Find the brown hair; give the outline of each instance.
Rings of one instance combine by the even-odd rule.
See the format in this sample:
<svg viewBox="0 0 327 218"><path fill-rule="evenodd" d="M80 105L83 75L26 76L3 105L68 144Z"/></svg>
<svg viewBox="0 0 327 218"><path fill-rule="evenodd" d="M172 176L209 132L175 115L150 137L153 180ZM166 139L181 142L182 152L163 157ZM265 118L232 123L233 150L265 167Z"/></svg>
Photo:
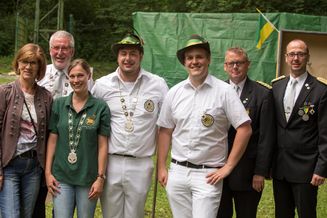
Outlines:
<svg viewBox="0 0 327 218"><path fill-rule="evenodd" d="M68 71L67 72L69 76L70 71L76 66L78 65L82 67L82 69L86 71L88 73L86 74L91 74L91 70L89 64L85 61L87 60L82 59L78 58L80 59L76 59L71 62L68 68Z"/></svg>
<svg viewBox="0 0 327 218"><path fill-rule="evenodd" d="M46 58L45 54L43 50L39 45L31 43L28 43L18 50L12 63L13 68L16 74L16 75L20 75L20 70L19 72L18 64L20 61L29 60L35 58L37 58L36 59L38 63L38 70L36 78L37 81L40 81L44 76L46 71L46 67L47 63L46 62Z"/></svg>

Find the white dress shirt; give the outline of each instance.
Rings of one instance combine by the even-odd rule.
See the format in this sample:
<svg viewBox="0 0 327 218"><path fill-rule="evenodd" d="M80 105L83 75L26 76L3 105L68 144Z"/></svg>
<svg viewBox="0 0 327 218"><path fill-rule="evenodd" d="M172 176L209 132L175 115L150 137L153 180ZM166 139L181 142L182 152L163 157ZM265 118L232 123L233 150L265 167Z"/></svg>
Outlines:
<svg viewBox="0 0 327 218"><path fill-rule="evenodd" d="M296 98L297 99L304 84L306 79L307 79L308 74L306 71L305 73L296 78L293 78L290 74L290 78L287 85L286 89L289 89L290 87L291 81L296 79L297 80L297 84L295 86L295 98L294 103L296 102ZM288 90L285 90L285 94L286 92ZM285 95L284 96L285 98Z"/></svg>
<svg viewBox="0 0 327 218"><path fill-rule="evenodd" d="M92 93L95 97L100 98L106 101L111 111L111 134L109 140L109 154L126 154L138 157L145 157L152 156L155 151L157 127L156 128L156 123L158 116L164 97L168 91L168 87L164 79L156 75L150 73L141 68L141 70L133 88L131 90L127 88L119 76L118 69L114 72L95 81ZM137 102L132 117L134 129L131 133L125 130L126 117L122 108L121 101L121 97L125 98L127 110L131 109L133 99L137 98ZM154 109L152 112L145 109L145 105L148 101L153 102Z"/></svg>
<svg viewBox="0 0 327 218"><path fill-rule="evenodd" d="M230 79L229 81L229 84L233 87L234 87L235 91L237 91L237 89L235 87L239 87L239 91L237 93L239 97L240 97L245 84L245 82L247 78L247 76L244 80L237 84L233 83Z"/></svg>
<svg viewBox="0 0 327 218"><path fill-rule="evenodd" d="M43 79L38 82L38 85L45 87L48 91L50 91L53 97L56 98L66 96L68 96L73 90L70 85L66 69L62 71L57 70L54 66L53 64L48 64L47 67L45 75Z"/></svg>
<svg viewBox="0 0 327 218"><path fill-rule="evenodd" d="M197 88L193 87L189 79L183 81L171 88L166 97L157 123L160 126L167 128L174 129L172 136L172 157L178 161L188 161L197 164L202 164L214 167L223 166L226 160L228 150L227 135L230 124L236 129L242 124L250 120L238 96L231 86L223 81L219 80L209 74L203 84ZM212 116L214 120L213 124L208 127L203 124L201 119L206 114Z"/></svg>
<svg viewBox="0 0 327 218"><path fill-rule="evenodd" d="M48 64L50 65L47 65L46 72L44 78L38 82L38 85L45 87L48 91L50 91L54 99L55 98L67 96L73 91L72 87L70 86L69 79L67 72L67 68L61 71L55 68L56 67L52 64ZM90 91L93 86L94 80L93 82L92 74L91 77L89 81L88 82L88 88ZM93 70L93 68L90 69Z"/></svg>

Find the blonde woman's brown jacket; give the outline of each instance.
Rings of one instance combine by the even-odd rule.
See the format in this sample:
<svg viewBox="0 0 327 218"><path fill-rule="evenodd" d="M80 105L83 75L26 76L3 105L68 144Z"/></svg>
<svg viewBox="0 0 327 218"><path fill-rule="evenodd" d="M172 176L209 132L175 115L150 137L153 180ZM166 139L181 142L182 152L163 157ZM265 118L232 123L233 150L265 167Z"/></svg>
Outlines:
<svg viewBox="0 0 327 218"><path fill-rule="evenodd" d="M20 83L17 79L15 82L0 86L0 133L1 131L0 140L0 175L2 175L4 167L8 164L11 159L13 159L20 134L20 124L24 101L24 94L20 87ZM48 123L50 116L52 100L51 93L44 88L37 85L35 93L34 101L37 118L37 145L36 149L38 158L40 164L44 169L46 148L48 132Z"/></svg>

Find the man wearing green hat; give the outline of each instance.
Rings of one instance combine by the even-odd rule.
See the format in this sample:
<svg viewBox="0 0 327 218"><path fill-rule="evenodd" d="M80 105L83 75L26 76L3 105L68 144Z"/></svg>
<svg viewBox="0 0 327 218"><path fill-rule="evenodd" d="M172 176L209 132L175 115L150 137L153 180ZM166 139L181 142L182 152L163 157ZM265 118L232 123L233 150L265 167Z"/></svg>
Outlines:
<svg viewBox="0 0 327 218"><path fill-rule="evenodd" d="M158 179L160 184L165 187L172 211L174 217L183 218L213 218L217 215L222 189L222 181L233 169L244 152L251 133L250 118L236 93L230 85L208 74L208 69L210 62L210 47L208 42L198 35L192 35L187 42L185 47L177 51L177 58L184 66L189 74L188 78L171 88L164 101L157 124L160 128L158 139ZM232 151L227 160L227 134L231 124L237 131ZM171 154L172 159L168 173L165 165L169 149L172 143Z"/></svg>
<svg viewBox="0 0 327 218"><path fill-rule="evenodd" d="M101 198L101 202L103 217L128 218L144 218L144 209L147 193L151 185L151 179L154 166L151 157L155 151L156 144L155 140L157 131L156 122L164 97L169 89L163 78L143 70L140 65L143 57L143 42L141 38L133 34L128 34L122 40L112 46L113 53L117 56L118 68L112 73L97 80L91 92L97 97L105 100L109 105L111 112L111 133L109 141L109 153L106 184Z"/></svg>

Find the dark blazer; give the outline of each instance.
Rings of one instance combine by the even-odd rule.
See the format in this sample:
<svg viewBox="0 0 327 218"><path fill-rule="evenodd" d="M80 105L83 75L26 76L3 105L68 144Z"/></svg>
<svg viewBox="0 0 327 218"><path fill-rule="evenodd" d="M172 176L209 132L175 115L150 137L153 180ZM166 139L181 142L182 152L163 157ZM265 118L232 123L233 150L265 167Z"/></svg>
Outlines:
<svg viewBox="0 0 327 218"><path fill-rule="evenodd" d="M280 180L285 179L290 182L301 183L310 183L313 173L327 178L327 86L309 74L296 101L288 122L286 121L283 103L283 99L286 87L290 77L280 79L273 83L273 95L275 103L275 107L277 123L277 138L276 155L274 159L273 170L273 177ZM308 120L303 117L303 110L308 116Z"/></svg>
<svg viewBox="0 0 327 218"><path fill-rule="evenodd" d="M272 93L270 89L254 81L247 78L244 85L240 98L251 119L252 135L250 139L245 152L241 159L230 175L224 180L228 183L231 190L239 191L250 190L252 189L252 179L254 175L259 175L267 177L269 176L270 172L274 142L275 138L274 106L273 103ZM236 131L233 127L231 127L228 134L229 153L231 151L232 145L235 137Z"/></svg>

